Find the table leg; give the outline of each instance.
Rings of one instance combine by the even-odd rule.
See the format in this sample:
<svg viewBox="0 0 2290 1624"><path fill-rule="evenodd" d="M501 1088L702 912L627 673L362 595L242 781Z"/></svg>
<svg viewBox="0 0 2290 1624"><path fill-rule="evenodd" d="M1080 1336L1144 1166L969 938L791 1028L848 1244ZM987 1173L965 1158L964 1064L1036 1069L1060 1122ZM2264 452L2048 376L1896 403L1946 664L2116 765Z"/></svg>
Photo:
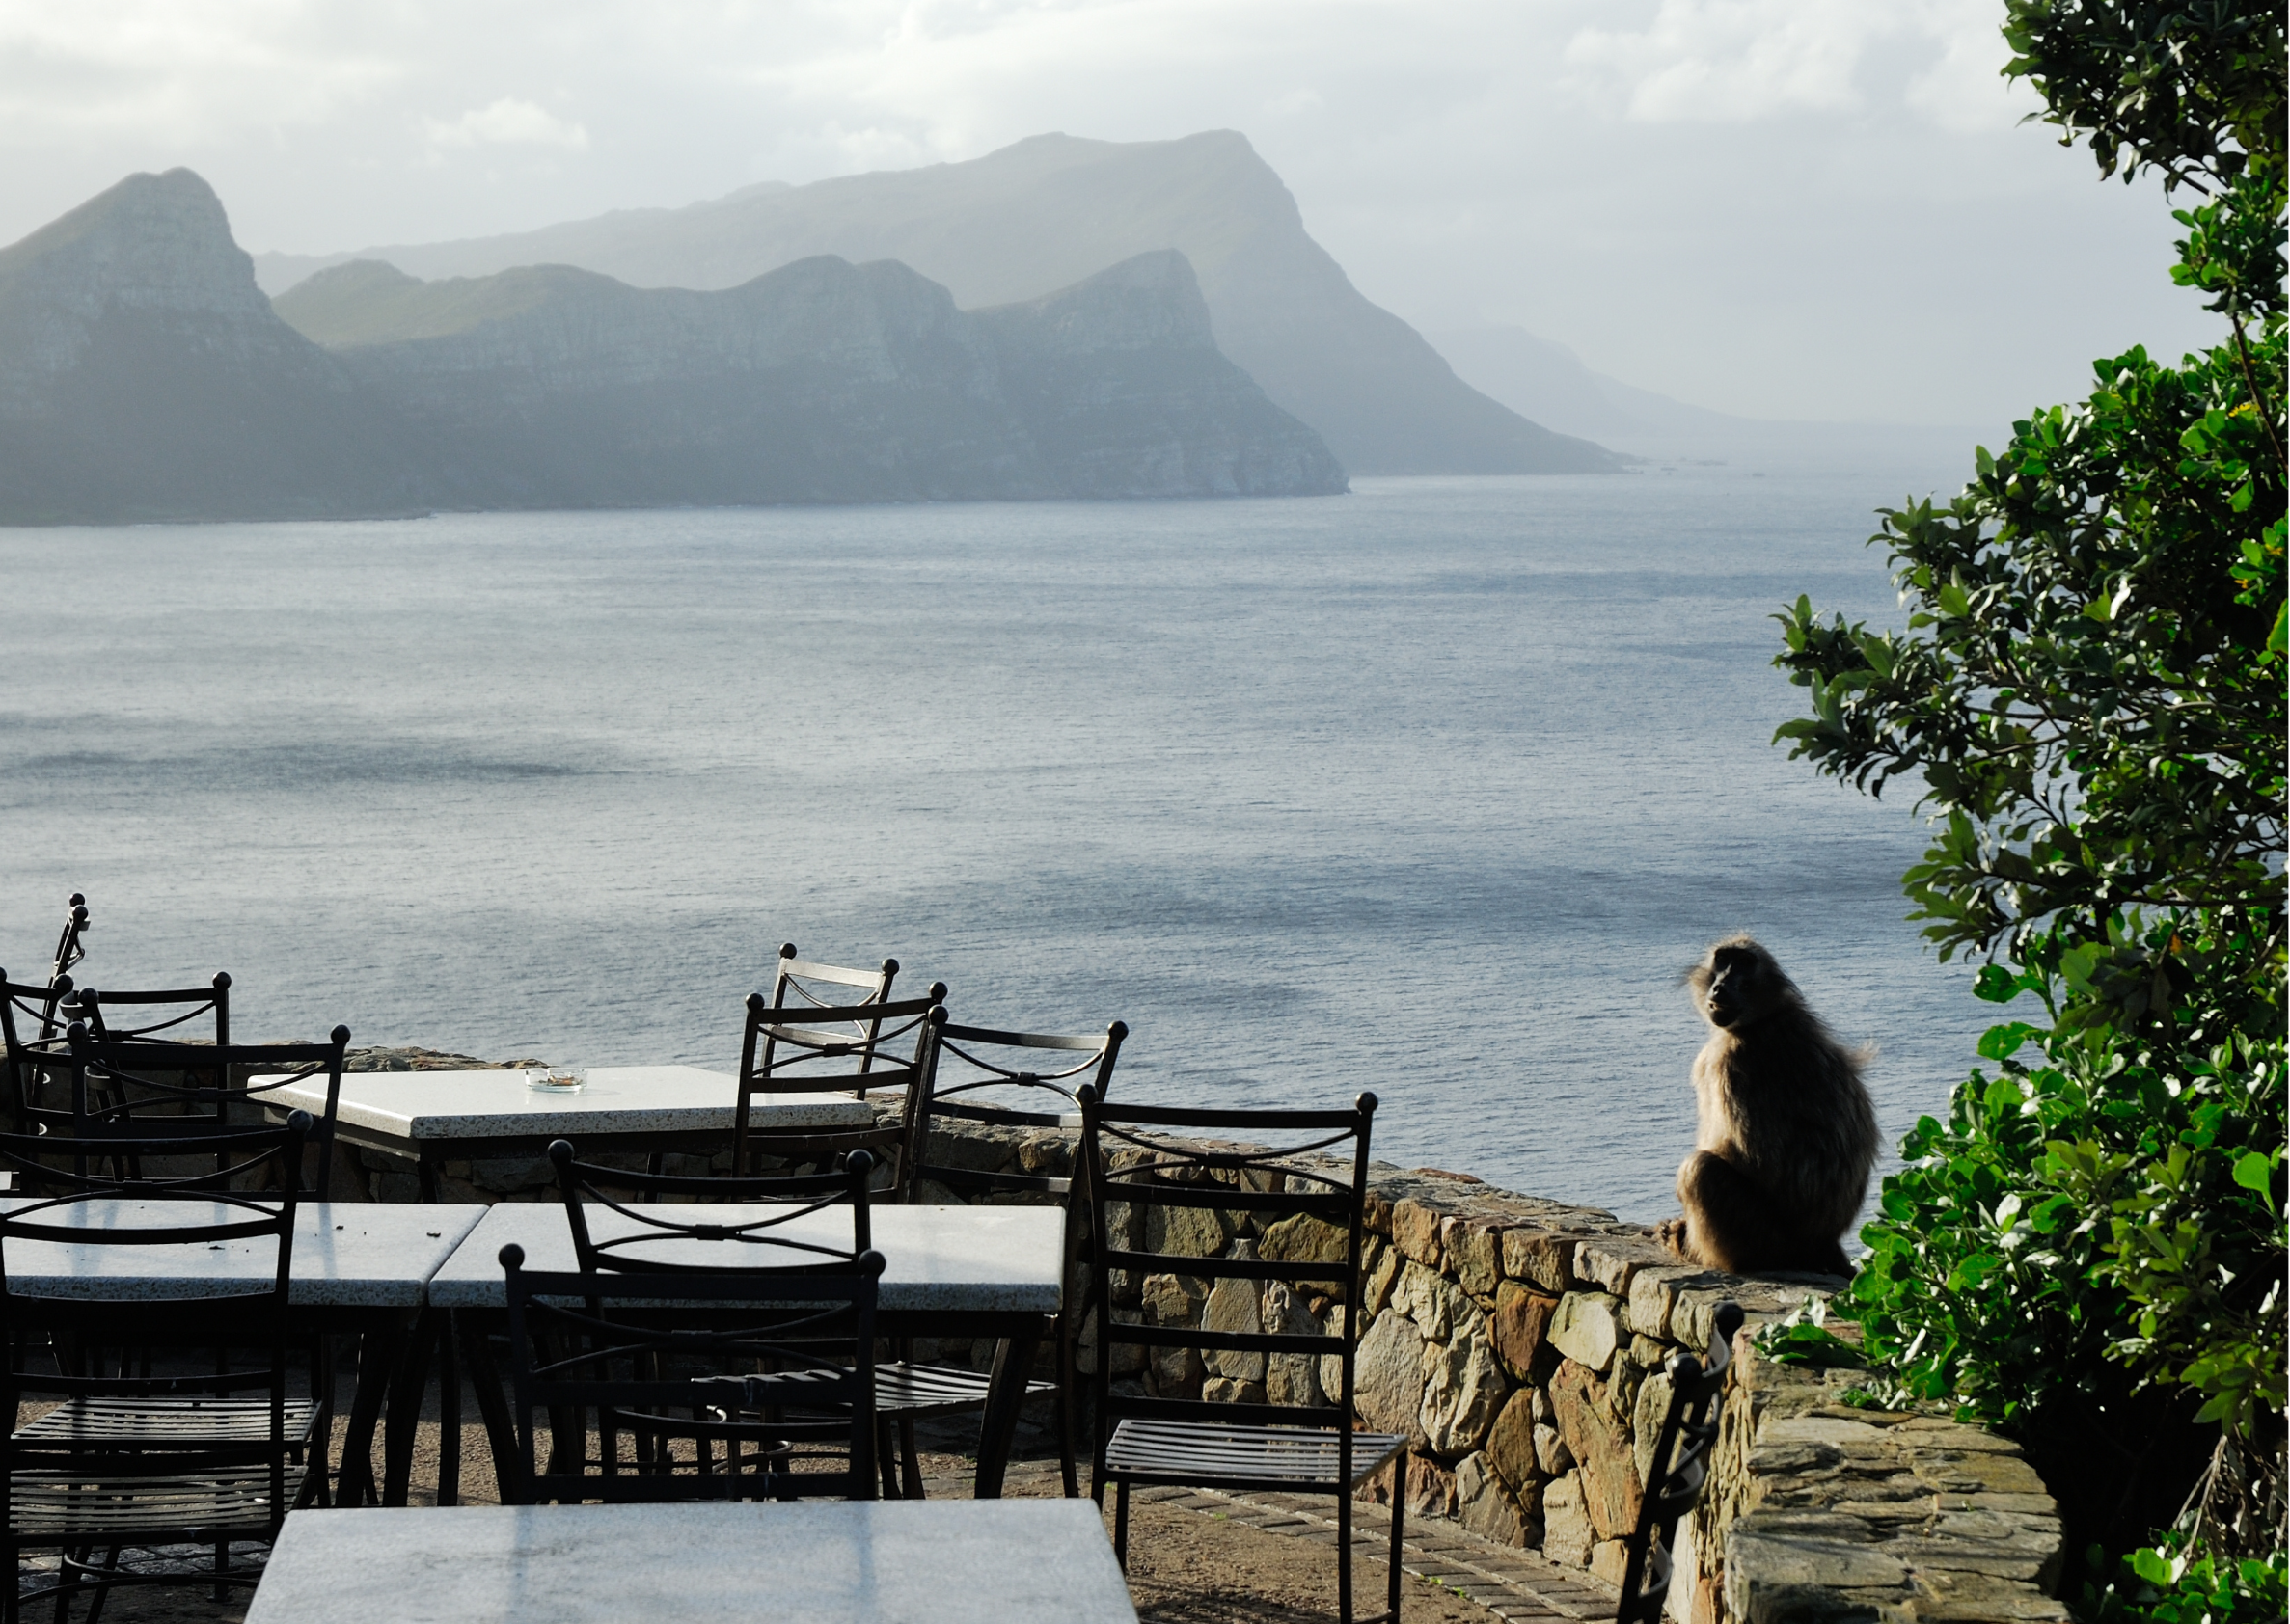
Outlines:
<svg viewBox="0 0 2290 1624"><path fill-rule="evenodd" d="M368 1327L361 1334L357 1376L340 1468L336 1503L346 1508L377 1501L372 1471L372 1445L374 1432L409 1327L404 1317L393 1314Z"/></svg>
<svg viewBox="0 0 2290 1624"><path fill-rule="evenodd" d="M982 1414L975 1493L977 1499L1000 1499L1016 1427L1036 1352L1047 1323L1038 1319L998 1343L986 1405Z"/></svg>
<svg viewBox="0 0 2290 1624"><path fill-rule="evenodd" d="M493 1320L502 1316L465 1309L452 1314L460 1335L461 1349L477 1399L480 1416L487 1433L494 1464L498 1498L503 1504L512 1503L510 1466L518 1448L511 1413L492 1352L490 1335Z"/></svg>
<svg viewBox="0 0 2290 1624"><path fill-rule="evenodd" d="M436 1501L438 1506L457 1506L461 1460L461 1383L456 1349L455 1314L446 1310L442 1314L436 1353L441 1416L440 1449Z"/></svg>
<svg viewBox="0 0 2290 1624"><path fill-rule="evenodd" d="M385 1433L382 1504L400 1507L408 1504L412 1459L418 1436L418 1423L444 1316L438 1311L424 1309L420 1313L402 1349L391 1382Z"/></svg>

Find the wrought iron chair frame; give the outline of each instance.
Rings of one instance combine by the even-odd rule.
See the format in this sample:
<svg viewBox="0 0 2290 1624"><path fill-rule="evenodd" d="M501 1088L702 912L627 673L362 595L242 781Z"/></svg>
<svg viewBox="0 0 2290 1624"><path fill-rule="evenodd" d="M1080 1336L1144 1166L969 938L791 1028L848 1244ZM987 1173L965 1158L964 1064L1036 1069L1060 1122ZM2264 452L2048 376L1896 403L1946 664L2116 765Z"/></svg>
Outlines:
<svg viewBox="0 0 2290 1624"><path fill-rule="evenodd" d="M1679 1351L1666 1363L1673 1392L1657 1437L1638 1519L1625 1547L1625 1566L1616 1624L1661 1624L1672 1579L1672 1555L1677 1522L1693 1511L1705 1488L1720 1420L1711 1413L1721 1397L1731 1363L1732 1340L1746 1317L1738 1305L1727 1301L1716 1308L1706 1361Z"/></svg>
<svg viewBox="0 0 2290 1624"><path fill-rule="evenodd" d="M763 1157L798 1164L829 1165L853 1150L866 1150L881 1165L897 1162L908 1133L904 1120L850 1128L766 1128L751 1121L752 1097L759 1094L835 1094L865 1098L869 1090L895 1087L906 1092L910 1112L913 1089L926 1066L934 1018L942 1020L946 986L934 982L923 997L844 1007L867 1012L854 1022L866 1030L851 1035L789 1021L757 993L749 996L733 1123L733 1171L736 1176L757 1176ZM914 1047L907 1058L886 1064L882 1046L912 1036ZM854 1059L859 1070L808 1071L807 1065Z"/></svg>
<svg viewBox="0 0 2290 1624"><path fill-rule="evenodd" d="M1129 1490L1137 1483L1329 1493L1337 1502L1340 1615L1353 1624L1351 1512L1353 1491L1390 1465L1394 1474L1387 1610L1359 1624L1397 1623L1400 1614L1407 1437L1356 1431L1355 1360L1369 1146L1377 1096L1362 1093L1350 1110L1195 1109L1132 1105L1108 1108L1087 1085L1079 1092L1086 1170L1092 1200L1090 1299L1098 1333L1095 1389L1098 1421L1091 1492L1101 1504L1108 1482L1116 1491L1114 1549L1126 1566ZM1113 1271L1264 1282L1330 1283L1339 1266L1329 1262L1191 1257L1142 1250L1141 1209L1155 1205L1315 1217L1348 1235L1343 1274L1344 1331L1336 1336L1153 1326L1116 1319L1112 1295ZM1224 1402L1120 1394L1112 1390L1113 1348L1122 1344L1340 1359L1341 1392L1328 1406ZM1203 1132L1307 1136L1286 1145L1170 1143L1145 1134ZM1113 1247L1109 1206L1128 1204L1133 1246ZM1119 1142L1129 1162L1117 1171L1108 1166L1107 1141ZM1348 1141L1349 1178L1330 1173ZM1186 1174L1199 1181L1165 1180L1163 1172Z"/></svg>

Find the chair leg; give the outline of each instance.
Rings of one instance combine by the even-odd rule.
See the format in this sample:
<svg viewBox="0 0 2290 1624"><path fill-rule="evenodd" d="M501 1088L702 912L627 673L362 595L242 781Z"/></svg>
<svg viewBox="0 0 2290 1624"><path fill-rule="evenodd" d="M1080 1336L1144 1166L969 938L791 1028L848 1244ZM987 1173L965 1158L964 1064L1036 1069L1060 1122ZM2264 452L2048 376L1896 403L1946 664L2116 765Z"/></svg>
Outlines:
<svg viewBox="0 0 2290 1624"><path fill-rule="evenodd" d="M1337 1494L1339 1612L1341 1624L1353 1624L1353 1505L1350 1490L1340 1485Z"/></svg>
<svg viewBox="0 0 2290 1624"><path fill-rule="evenodd" d="M1076 1442L1077 1429L1074 1400L1077 1379L1074 1339L1061 1329L1057 1342L1058 1381L1055 1408L1063 1494L1070 1499L1078 1497Z"/></svg>
<svg viewBox="0 0 2290 1624"><path fill-rule="evenodd" d="M1124 1477L1115 1484L1116 1505L1114 1547L1117 1562L1126 1574L1129 1514L1130 1506L1130 1483Z"/></svg>
<svg viewBox="0 0 2290 1624"><path fill-rule="evenodd" d="M1404 1576L1402 1561L1405 1502L1407 1448L1403 1445L1393 1464L1392 1510L1389 1552L1388 1606L1391 1624L1400 1624Z"/></svg>
<svg viewBox="0 0 2290 1624"><path fill-rule="evenodd" d="M897 1477L898 1464L892 1445L894 1423L889 1418L878 1416L875 1425L877 1466L883 1500L901 1499L901 1487Z"/></svg>
<svg viewBox="0 0 2290 1624"><path fill-rule="evenodd" d="M912 1416L900 1420L898 1433L904 1498L918 1501L926 1497L919 1460L915 1423Z"/></svg>
<svg viewBox="0 0 2290 1624"><path fill-rule="evenodd" d="M457 1506L462 1454L461 1385L457 1355L456 1311L447 1311L441 1325L436 1351L440 1404L440 1453L435 1504L441 1507Z"/></svg>

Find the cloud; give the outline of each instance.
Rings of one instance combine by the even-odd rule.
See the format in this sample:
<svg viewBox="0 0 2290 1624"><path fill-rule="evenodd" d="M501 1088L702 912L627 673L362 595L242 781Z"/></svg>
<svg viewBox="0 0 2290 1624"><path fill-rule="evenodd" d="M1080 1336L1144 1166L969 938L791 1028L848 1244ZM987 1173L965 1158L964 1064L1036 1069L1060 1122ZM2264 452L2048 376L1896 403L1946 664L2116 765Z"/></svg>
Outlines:
<svg viewBox="0 0 2290 1624"><path fill-rule="evenodd" d="M423 120L424 134L432 147L467 149L486 145L553 147L575 151L586 150L590 143L585 126L560 120L535 103L504 96L480 109L472 109L450 122L430 119Z"/></svg>

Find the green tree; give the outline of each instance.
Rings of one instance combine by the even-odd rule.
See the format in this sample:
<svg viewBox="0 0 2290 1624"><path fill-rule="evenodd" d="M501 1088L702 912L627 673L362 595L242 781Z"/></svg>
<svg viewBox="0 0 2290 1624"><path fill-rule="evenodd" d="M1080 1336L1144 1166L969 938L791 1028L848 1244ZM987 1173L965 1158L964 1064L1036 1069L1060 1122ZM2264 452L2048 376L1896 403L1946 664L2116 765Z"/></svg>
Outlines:
<svg viewBox="0 0 2290 1624"><path fill-rule="evenodd" d="M1979 996L2027 1008L1982 1038L1983 1067L1953 1091L1947 1120L1921 1120L1864 1235L1872 1252L1838 1307L1861 1321L1878 1386L1956 1404L2025 1438L2079 1533L2120 1551L2149 1543L2199 1488L2172 1551L2145 1558L2234 1585L2235 1557L2273 1557L2278 1591L2284 1476L2284 36L2279 7L2006 0L2010 73L2034 83L2066 142L2088 142L2104 175L2159 173L2168 192L2195 191L2173 277L2224 318L2221 344L2169 367L2138 347L2099 363L2088 399L2031 415L1954 501L1884 511L1880 534L1911 615L1899 636L1820 618L1804 598L1784 614L1783 666L1810 692L1812 714L1779 730L1816 768L1876 795L1895 777L1918 783L1937 832L1903 884L1940 955L1986 953Z"/></svg>

